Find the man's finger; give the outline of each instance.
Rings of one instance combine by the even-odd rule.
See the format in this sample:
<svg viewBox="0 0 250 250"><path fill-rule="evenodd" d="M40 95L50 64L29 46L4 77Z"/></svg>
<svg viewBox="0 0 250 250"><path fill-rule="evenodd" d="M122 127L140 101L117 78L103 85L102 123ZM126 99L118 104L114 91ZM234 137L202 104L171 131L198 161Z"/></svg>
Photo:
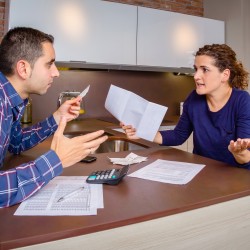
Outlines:
<svg viewBox="0 0 250 250"><path fill-rule="evenodd" d="M80 103L81 99L80 97L75 97L71 99L66 101L67 103L67 104L71 105Z"/></svg>
<svg viewBox="0 0 250 250"><path fill-rule="evenodd" d="M56 134L61 135L63 135L67 122L66 117L61 117L58 127L56 131Z"/></svg>
<svg viewBox="0 0 250 250"><path fill-rule="evenodd" d="M84 142L88 142L96 139L104 134L104 130L100 130L98 131L92 132L81 136L79 137L81 141L82 140Z"/></svg>

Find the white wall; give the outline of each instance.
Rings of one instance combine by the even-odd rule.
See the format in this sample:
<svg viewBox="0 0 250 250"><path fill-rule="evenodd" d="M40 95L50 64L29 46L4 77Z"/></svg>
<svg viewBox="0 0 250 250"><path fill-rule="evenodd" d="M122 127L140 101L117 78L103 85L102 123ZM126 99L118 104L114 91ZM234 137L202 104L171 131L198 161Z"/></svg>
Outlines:
<svg viewBox="0 0 250 250"><path fill-rule="evenodd" d="M204 0L204 17L216 19L220 20L225 21L225 39L226 43L234 49L237 54L239 60L241 60L246 69L250 72L250 14L249 16L250 8L250 0ZM250 85L249 87L249 93L250 91Z"/></svg>

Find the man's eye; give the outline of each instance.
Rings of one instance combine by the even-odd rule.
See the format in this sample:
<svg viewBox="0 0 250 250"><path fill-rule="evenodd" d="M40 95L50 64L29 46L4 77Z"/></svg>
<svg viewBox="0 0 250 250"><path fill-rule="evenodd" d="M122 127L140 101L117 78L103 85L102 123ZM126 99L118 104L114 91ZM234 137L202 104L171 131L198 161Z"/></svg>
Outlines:
<svg viewBox="0 0 250 250"><path fill-rule="evenodd" d="M50 67L54 64L52 63L48 63L48 68L52 68Z"/></svg>

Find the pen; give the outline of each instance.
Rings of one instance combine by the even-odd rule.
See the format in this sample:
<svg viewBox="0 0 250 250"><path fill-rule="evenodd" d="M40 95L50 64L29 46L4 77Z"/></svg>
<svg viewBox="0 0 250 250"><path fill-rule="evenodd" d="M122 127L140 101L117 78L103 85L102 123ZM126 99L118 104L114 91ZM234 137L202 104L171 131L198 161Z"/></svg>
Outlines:
<svg viewBox="0 0 250 250"><path fill-rule="evenodd" d="M79 188L74 191L59 198L57 202L60 202L65 200L71 197L84 190L84 187L81 187Z"/></svg>

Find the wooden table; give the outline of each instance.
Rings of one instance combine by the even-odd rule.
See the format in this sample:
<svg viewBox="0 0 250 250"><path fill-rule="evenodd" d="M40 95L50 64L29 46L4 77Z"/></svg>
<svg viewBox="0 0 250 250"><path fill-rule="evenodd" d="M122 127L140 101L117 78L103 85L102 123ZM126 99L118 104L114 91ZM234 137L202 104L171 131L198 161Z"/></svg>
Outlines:
<svg viewBox="0 0 250 250"><path fill-rule="evenodd" d="M250 227L250 171L233 167L223 163L172 148L153 148L134 152L139 155L148 156L148 162L132 165L130 171L134 171L158 159L162 159L195 163L207 165L192 181L185 185L179 185L167 184L128 177L116 186L104 185L104 209L99 209L97 216L12 216L19 205L8 208L0 209L0 250L45 243L29 249L67 249L71 246L75 249L145 249L148 245L150 249L167 249L167 245L172 247L168 249L199 249L204 244L210 243L217 247L208 249L237 249L235 248L220 248L221 245L225 246L237 244L241 244L239 249L243 249L246 244L250 245L249 235ZM125 157L129 152L121 152L119 153L97 154L97 161L90 164L79 163L72 167L64 170L63 175L74 176L80 176L87 175L94 170L112 168L112 164L107 160L107 156L112 157ZM20 156L11 158L12 165L35 158L45 148L39 149L33 149Z"/></svg>

